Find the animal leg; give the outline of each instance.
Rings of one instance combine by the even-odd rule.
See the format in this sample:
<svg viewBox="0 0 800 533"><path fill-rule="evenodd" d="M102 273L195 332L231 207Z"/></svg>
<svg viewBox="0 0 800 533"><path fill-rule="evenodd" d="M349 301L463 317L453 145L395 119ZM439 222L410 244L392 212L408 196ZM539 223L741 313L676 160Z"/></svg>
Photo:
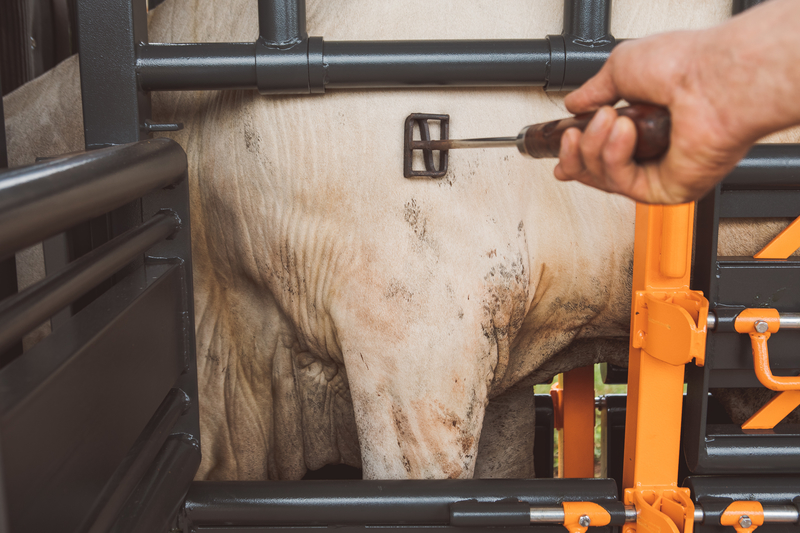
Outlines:
<svg viewBox="0 0 800 533"><path fill-rule="evenodd" d="M533 447L534 443L535 421L534 396L532 386L526 381L514 387L489 401L486 411L479 445L474 478L534 478Z"/></svg>

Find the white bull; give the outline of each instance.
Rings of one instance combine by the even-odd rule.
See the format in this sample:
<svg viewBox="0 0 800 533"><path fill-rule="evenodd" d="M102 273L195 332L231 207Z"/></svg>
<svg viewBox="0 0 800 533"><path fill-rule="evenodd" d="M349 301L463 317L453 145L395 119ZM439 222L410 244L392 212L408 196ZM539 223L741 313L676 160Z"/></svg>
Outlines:
<svg viewBox="0 0 800 533"><path fill-rule="evenodd" d="M203 457L199 479L295 479L330 462L361 466L367 478L523 477L532 475L533 414L531 385L570 368L610 359L624 364L627 343L633 235L633 202L572 183L559 183L551 176L555 160L531 161L503 149L452 152L448 178L410 181L402 177L402 124L410 112L449 113L452 137L508 135L525 124L566 116L561 96L533 89L330 91L325 96L263 97L249 91L154 93L154 120L186 123L175 136L189 156ZM408 1L320 0L308 4L308 33L332 39L529 38L561 32L563 1ZM12 166L37 157L82 149L77 61L74 57L5 99ZM151 42L252 41L257 32L255 1L170 0L150 14ZM626 38L677 28L710 26L729 17L730 2L615 0L611 33ZM775 233L774 224L745 239L750 254Z"/></svg>

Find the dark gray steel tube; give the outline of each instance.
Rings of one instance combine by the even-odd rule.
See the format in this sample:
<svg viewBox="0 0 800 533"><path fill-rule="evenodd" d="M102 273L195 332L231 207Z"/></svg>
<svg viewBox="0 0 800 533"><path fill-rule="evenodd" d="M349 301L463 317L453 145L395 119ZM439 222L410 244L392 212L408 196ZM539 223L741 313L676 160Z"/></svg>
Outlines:
<svg viewBox="0 0 800 533"><path fill-rule="evenodd" d="M26 333L40 324L61 309L125 266L136 256L175 232L179 227L180 220L173 214L158 214L147 222L138 227L126 232L69 264L64 269L0 303L0 353L6 349Z"/></svg>
<svg viewBox="0 0 800 533"><path fill-rule="evenodd" d="M161 138L104 148L14 169L0 173L0 260L16 251L67 229L78 223L112 210L140 197L153 189L162 188L177 182L184 176L187 166L186 154L176 142Z"/></svg>
<svg viewBox="0 0 800 533"><path fill-rule="evenodd" d="M234 89L256 89L255 43L185 43L183 44L152 44L140 45L138 49L137 70L144 90L211 90Z"/></svg>
<svg viewBox="0 0 800 533"><path fill-rule="evenodd" d="M556 479L508 480L401 480L383 481L365 480L343 481L217 482L194 482L186 498L184 514L189 524L196 527L217 525L242 526L362 525L366 524L419 525L449 525L451 517L451 504L468 500L483 502L496 502L505 498L513 498L535 506L558 506L563 500L578 501L613 502L617 500L615 482L610 479Z"/></svg>
<svg viewBox="0 0 800 533"><path fill-rule="evenodd" d="M722 181L722 190L752 190L775 189L800 189L800 144L759 144L754 146L732 172Z"/></svg>
<svg viewBox="0 0 800 533"><path fill-rule="evenodd" d="M502 40L488 41L474 40L452 41L386 41L324 42L324 60L326 64L326 88L387 88L449 86L543 86L547 78L547 65L550 59L550 48L546 39L536 40Z"/></svg>
<svg viewBox="0 0 800 533"><path fill-rule="evenodd" d="M306 28L306 11L305 0L258 0L258 15L260 36L266 43L279 46L295 43L307 37Z"/></svg>
<svg viewBox="0 0 800 533"><path fill-rule="evenodd" d="M610 32L610 18L611 0L564 0L564 34L573 35L586 40L593 41L608 36Z"/></svg>
<svg viewBox="0 0 800 533"><path fill-rule="evenodd" d="M324 42L322 55L304 70L324 69L325 86L329 88L391 88L457 86L543 86L547 80L551 46L546 39L532 40L412 41L340 41ZM196 43L181 44L140 45L137 66L140 82L145 90L257 89L254 43ZM280 53L262 59L282 66ZM598 56L598 70L607 54Z"/></svg>

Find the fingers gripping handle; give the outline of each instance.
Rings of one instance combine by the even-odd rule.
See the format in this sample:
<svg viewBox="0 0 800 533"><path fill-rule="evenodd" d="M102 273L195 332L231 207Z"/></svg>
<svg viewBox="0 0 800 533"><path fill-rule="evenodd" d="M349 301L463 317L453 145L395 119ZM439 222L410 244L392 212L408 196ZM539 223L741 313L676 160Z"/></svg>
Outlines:
<svg viewBox="0 0 800 533"><path fill-rule="evenodd" d="M618 115L630 118L634 123L637 134L637 143L633 158L637 162L644 162L662 157L666 152L669 146L671 124L669 111L663 107L646 104L635 104L630 106L616 109ZM558 157L562 134L569 128L575 127L583 131L587 126L596 113L587 113L560 120L529 126L523 129L518 138L518 146L521 152L535 158Z"/></svg>

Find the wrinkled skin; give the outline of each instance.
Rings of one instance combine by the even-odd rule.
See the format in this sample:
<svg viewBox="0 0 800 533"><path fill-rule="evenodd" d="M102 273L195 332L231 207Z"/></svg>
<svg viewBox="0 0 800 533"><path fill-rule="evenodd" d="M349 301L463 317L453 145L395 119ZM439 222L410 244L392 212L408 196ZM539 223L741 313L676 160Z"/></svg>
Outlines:
<svg viewBox="0 0 800 533"><path fill-rule="evenodd" d="M508 135L524 124L564 117L561 97L534 88L477 90L331 91L323 96L265 98L249 91L162 93L153 95L155 121L184 121L186 129L173 135L189 156L203 457L198 479L296 479L325 464L340 463L363 467L366 478L532 477L533 410L531 385L570 368L608 360L624 365L627 348L633 232L633 202L573 183L559 183L551 176L555 161L523 159L509 150L477 150L452 153L448 177L438 180L409 180L402 178L402 125L409 112L450 113L452 137ZM542 2L476 2L468 8L452 0L430 11L427 0L381 3L362 0L308 3L309 33L330 39L521 38L561 32L562 1ZM12 165L31 162L33 158L82 148L76 57L5 99ZM224 10L209 0L169 0L150 15L151 42L251 41L256 33L255 1L229 0ZM730 11L729 1L709 8L687 0L644 9L639 2L618 0L614 5L612 33L624 38L690 25L705 26L723 20ZM414 23L387 27L386 20L404 20L424 12Z"/></svg>

